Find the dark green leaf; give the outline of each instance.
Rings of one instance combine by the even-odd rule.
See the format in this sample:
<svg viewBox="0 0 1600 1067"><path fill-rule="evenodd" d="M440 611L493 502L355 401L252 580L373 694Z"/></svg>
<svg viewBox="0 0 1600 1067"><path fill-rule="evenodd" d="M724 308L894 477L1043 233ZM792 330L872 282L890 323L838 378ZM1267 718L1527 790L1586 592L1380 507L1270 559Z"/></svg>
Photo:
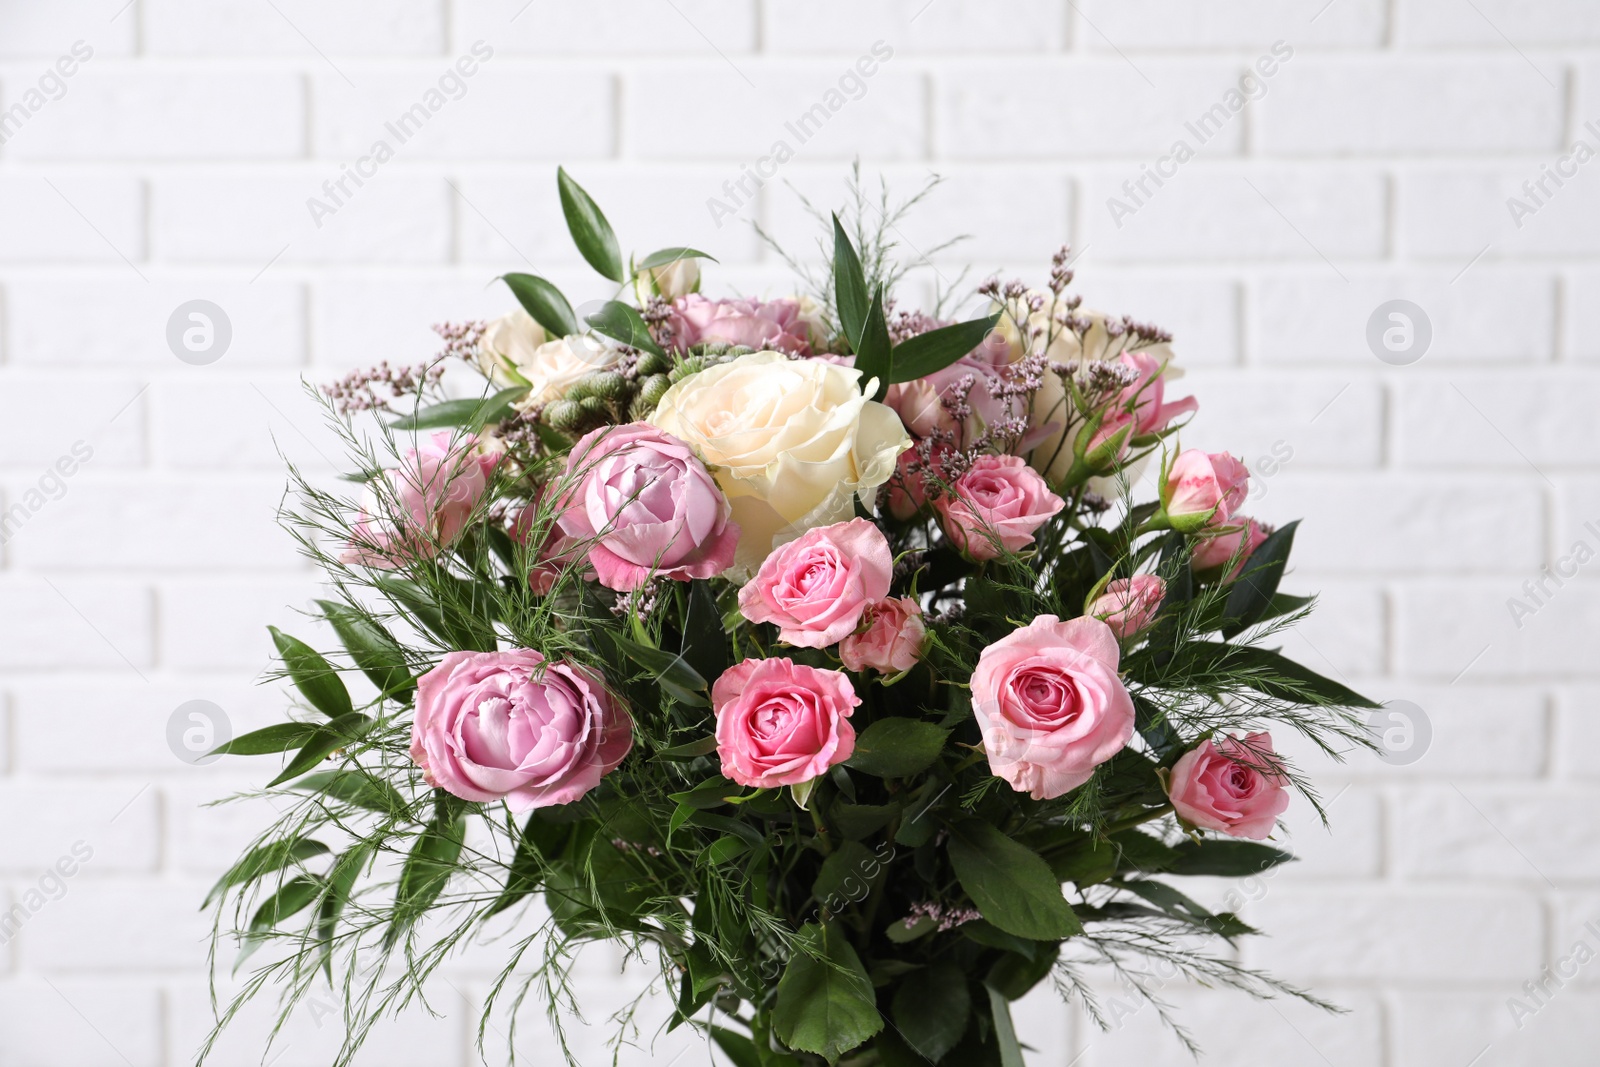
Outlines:
<svg viewBox="0 0 1600 1067"><path fill-rule="evenodd" d="M499 645L492 623L470 610L464 610L455 602L443 607L433 593L410 581L391 577L377 577L378 586L404 608L407 617L453 648L474 651L494 651ZM473 587L462 592L473 598L468 600L468 608L475 607L475 598L487 596Z"/></svg>
<svg viewBox="0 0 1600 1067"><path fill-rule="evenodd" d="M1230 638L1260 621L1270 607L1286 565L1298 523L1298 519L1277 529L1256 548L1245 563L1238 578L1231 584L1226 602L1223 635Z"/></svg>
<svg viewBox="0 0 1600 1067"><path fill-rule="evenodd" d="M647 670L654 679L686 690L704 691L709 683L681 655L649 647L610 631L605 631L607 636L626 657Z"/></svg>
<svg viewBox="0 0 1600 1067"><path fill-rule="evenodd" d="M824 859L814 883L812 893L819 905L831 914L841 913L849 904L865 897L873 879L881 870L882 866L868 847L858 841L844 840Z"/></svg>
<svg viewBox="0 0 1600 1067"><path fill-rule="evenodd" d="M637 349L659 355L666 355L650 334L648 327L636 309L622 302L613 300L607 302L596 312L587 316L586 321L596 331Z"/></svg>
<svg viewBox="0 0 1600 1067"><path fill-rule="evenodd" d="M317 924L320 957L324 971L332 984L332 950L337 924L356 880L372 854L372 846L363 842L355 845L339 857L328 877L328 891L319 909Z"/></svg>
<svg viewBox="0 0 1600 1067"><path fill-rule="evenodd" d="M1039 943L1033 959L1009 951L994 963L985 979L986 984L1010 1000L1021 999L1052 971L1059 957L1059 945Z"/></svg>
<svg viewBox="0 0 1600 1067"><path fill-rule="evenodd" d="M454 872L463 846L466 824L451 804L437 800L435 819L416 840L401 871L391 926L385 937L385 945L389 946L437 900Z"/></svg>
<svg viewBox="0 0 1600 1067"><path fill-rule="evenodd" d="M1181 892L1162 882L1146 879L1135 879L1120 883L1122 887L1141 897L1169 916L1192 924L1224 938L1231 939L1256 932L1252 928L1230 913L1213 913Z"/></svg>
<svg viewBox="0 0 1600 1067"><path fill-rule="evenodd" d="M838 218L835 214L833 218L834 238L834 265L835 305L843 332L854 352L859 341L868 313L870 297L858 254Z"/></svg>
<svg viewBox="0 0 1600 1067"><path fill-rule="evenodd" d="M267 874L316 856L330 853L330 849L321 842L297 836L280 839L251 850L222 875L208 893L201 907L207 907L230 888L252 882Z"/></svg>
<svg viewBox="0 0 1600 1067"><path fill-rule="evenodd" d="M408 807L404 799L395 788L386 781L363 769L337 769L308 775L296 782L292 788L313 793L322 793L340 801L394 818L404 818Z"/></svg>
<svg viewBox="0 0 1600 1067"><path fill-rule="evenodd" d="M504 389L485 397L456 399L439 402L391 421L389 427L400 430L438 429L459 427L475 432L484 426L502 420L511 413L513 402L528 393L528 386L520 385Z"/></svg>
<svg viewBox="0 0 1600 1067"><path fill-rule="evenodd" d="M557 287L542 277L523 273L510 273L502 277L524 309L551 337L558 338L578 333L579 327L571 305Z"/></svg>
<svg viewBox="0 0 1600 1067"><path fill-rule="evenodd" d="M848 766L861 772L883 778L906 777L923 771L938 758L949 732L933 724L908 718L891 717L879 720L866 728L857 739L854 753L847 762Z"/></svg>
<svg viewBox="0 0 1600 1067"><path fill-rule="evenodd" d="M562 168L558 168L558 188L564 216L569 230L579 251L587 262L605 277L620 284L626 280L623 262L616 236L604 215L589 195Z"/></svg>
<svg viewBox="0 0 1600 1067"><path fill-rule="evenodd" d="M992 986L987 986L996 1041L999 1047L1001 1067L1025 1067L1024 1061L1011 1016L1008 1000Z"/></svg>
<svg viewBox="0 0 1600 1067"><path fill-rule="evenodd" d="M1167 866L1168 873L1179 875L1242 877L1256 875L1294 859L1293 855L1267 845L1251 841L1207 839L1199 842L1187 840L1176 847L1176 859Z"/></svg>
<svg viewBox="0 0 1600 1067"><path fill-rule="evenodd" d="M550 823L540 818L537 810L529 815L508 870L506 887L486 914L493 915L506 909L538 888L542 871L554 863L569 839L571 826Z"/></svg>
<svg viewBox="0 0 1600 1067"><path fill-rule="evenodd" d="M269 788L298 777L319 764L325 758L336 750L345 747L358 740L375 725L375 720L359 713L351 712L317 728L280 774L267 784Z"/></svg>
<svg viewBox="0 0 1600 1067"><path fill-rule="evenodd" d="M900 1035L909 1046L929 1061L937 1062L957 1044L965 1033L971 1008L971 999L965 974L960 967L950 963L942 963L910 974L903 980L892 1001L891 1012Z"/></svg>
<svg viewBox="0 0 1600 1067"><path fill-rule="evenodd" d="M909 338L893 349L892 383L908 382L927 376L953 363L977 348L998 321L999 313L987 317L963 322L929 331Z"/></svg>
<svg viewBox="0 0 1600 1067"><path fill-rule="evenodd" d="M342 680L323 657L298 639L283 633L275 627L269 626L269 631L294 685L312 706L330 718L336 718L349 713L354 709L348 692Z"/></svg>
<svg viewBox="0 0 1600 1067"><path fill-rule="evenodd" d="M1379 704L1343 685L1325 677L1270 649L1210 642L1192 642L1184 647L1181 658L1201 663L1216 669L1248 669L1252 672L1245 684L1267 696L1299 703L1352 708L1377 708Z"/></svg>
<svg viewBox="0 0 1600 1067"><path fill-rule="evenodd" d="M716 751L717 742L714 735L708 735L700 739L657 752L654 758L672 761L688 761L708 755Z"/></svg>
<svg viewBox="0 0 1600 1067"><path fill-rule="evenodd" d="M318 724L292 722L273 725L241 735L214 750L212 754L256 755L281 752L302 744L320 728Z"/></svg>
<svg viewBox="0 0 1600 1067"><path fill-rule="evenodd" d="M635 273L688 259L706 259L717 263L715 258L707 253L688 247L668 247L651 253L635 264Z"/></svg>
<svg viewBox="0 0 1600 1067"><path fill-rule="evenodd" d="M887 328L883 305L883 294L881 286L874 294L864 322L859 343L855 345L856 358L854 367L861 372L860 385L868 399L882 399L893 377L893 347ZM865 391L874 379L877 383L870 394Z"/></svg>
<svg viewBox="0 0 1600 1067"><path fill-rule="evenodd" d="M857 955L842 933L809 922L796 934L794 951L778 984L772 1019L775 1032L787 1047L823 1056L831 1062L865 1042L883 1027L873 988Z"/></svg>
<svg viewBox="0 0 1600 1067"><path fill-rule="evenodd" d="M729 643L722 624L720 611L710 581L694 580L687 587L687 606L683 626L681 656L703 679L715 680L730 666Z"/></svg>
<svg viewBox="0 0 1600 1067"><path fill-rule="evenodd" d="M951 825L947 851L958 879L984 918L1003 931L1034 940L1057 940L1077 935L1083 930L1049 867L1038 854L1005 835L995 826L977 819L966 819Z"/></svg>
<svg viewBox="0 0 1600 1067"><path fill-rule="evenodd" d="M764 1067L762 1058L756 1047L750 1039L731 1030L716 1025L709 1028L712 1041L729 1059L734 1067Z"/></svg>
<svg viewBox="0 0 1600 1067"><path fill-rule="evenodd" d="M344 605L324 600L316 600L319 606L355 662L384 695L404 701L415 687L403 650L386 629L365 615L353 611Z"/></svg>

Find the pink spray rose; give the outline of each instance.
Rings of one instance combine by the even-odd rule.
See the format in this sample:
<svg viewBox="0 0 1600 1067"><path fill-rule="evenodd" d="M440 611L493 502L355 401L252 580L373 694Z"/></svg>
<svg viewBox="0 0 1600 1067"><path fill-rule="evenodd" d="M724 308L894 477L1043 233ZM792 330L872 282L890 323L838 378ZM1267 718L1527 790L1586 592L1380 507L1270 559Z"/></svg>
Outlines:
<svg viewBox="0 0 1600 1067"><path fill-rule="evenodd" d="M585 795L621 762L632 746L632 721L623 704L607 690L602 680L587 668L559 661L549 662L535 649L516 649L499 652L451 652L419 679L410 753L430 784L469 801L486 802L504 798L512 811L570 803Z"/></svg>
<svg viewBox="0 0 1600 1067"><path fill-rule="evenodd" d="M780 640L799 647L822 648L837 643L856 629L869 603L886 597L893 573L893 558L883 533L871 522L859 518L813 529L779 548L764 560L755 576L740 590L738 600L741 613L751 622L774 622L780 629Z"/></svg>
<svg viewBox="0 0 1600 1067"><path fill-rule="evenodd" d="M636 423L594 430L576 443L568 456L564 491L569 501L558 519L564 536L584 545L601 584L618 591L635 591L653 575L684 581L721 574L732 563L740 527L730 519L731 507L705 466L685 443L647 424Z"/></svg>
<svg viewBox="0 0 1600 1067"><path fill-rule="evenodd" d="M343 562L391 570L413 560L430 559L449 547L459 537L485 497L498 456L476 451L477 438L470 433L456 438L450 431L438 431L402 456L401 467L384 471L382 486L368 485L351 538L341 556Z"/></svg>
<svg viewBox="0 0 1600 1067"><path fill-rule="evenodd" d="M1224 524L1245 499L1248 487L1248 470L1241 461L1227 453L1209 454L1193 449L1180 452L1169 468L1160 494L1163 508L1173 527L1188 534L1205 527Z"/></svg>
<svg viewBox="0 0 1600 1067"><path fill-rule="evenodd" d="M1001 393L1011 355L1004 338L995 331L970 353L925 377L891 385L883 401L895 410L908 430L917 438L926 437L937 431L950 432L957 443L964 445L1008 414L1008 402Z"/></svg>
<svg viewBox="0 0 1600 1067"><path fill-rule="evenodd" d="M971 680L972 705L979 722L992 772L1038 800L1056 798L1089 781L1095 767L1113 757L1126 745L1134 730L1134 706L1117 672L1120 653L1116 637L1106 622L1087 616L1062 622L1055 616L1044 615L983 650Z"/></svg>
<svg viewBox="0 0 1600 1067"><path fill-rule="evenodd" d="M853 671L862 671L870 667L885 675L897 674L910 669L918 662L926 629L921 608L915 599L908 597L876 600L867 606L863 619L864 628L845 637L839 647L839 654L844 666Z"/></svg>
<svg viewBox="0 0 1600 1067"><path fill-rule="evenodd" d="M791 298L762 301L746 299L711 300L695 292L673 301L670 320L675 346L681 349L700 344L721 343L759 349L772 349L795 355L810 355L809 330L799 302Z"/></svg>
<svg viewBox="0 0 1600 1067"><path fill-rule="evenodd" d="M1087 614L1102 619L1120 639L1126 640L1135 636L1153 623L1166 594L1166 583L1159 577L1152 575L1137 575L1129 579L1117 579L1108 583L1103 594L1090 605Z"/></svg>
<svg viewBox="0 0 1600 1067"><path fill-rule="evenodd" d="M969 556L979 561L996 558L1003 551L1015 552L1033 543L1034 533L1065 506L1065 502L1050 490L1044 479L1019 456L982 455L953 483L952 492L934 502L946 535Z"/></svg>
<svg viewBox="0 0 1600 1067"><path fill-rule="evenodd" d="M1169 797L1177 814L1192 825L1258 841L1271 835L1278 817L1289 805L1286 777L1279 768L1269 732L1256 732L1241 739L1225 736L1216 744L1209 738L1182 756L1172 768L1168 782Z"/></svg>
<svg viewBox="0 0 1600 1067"><path fill-rule="evenodd" d="M1232 516L1221 532L1206 531L1196 542L1191 563L1192 569L1197 573L1220 572L1234 556L1236 552L1240 553L1239 560L1223 580L1230 581L1236 578L1250 557L1271 532L1271 528L1244 516Z"/></svg>
<svg viewBox="0 0 1600 1067"><path fill-rule="evenodd" d="M1163 432L1176 417L1198 410L1198 398L1186 397L1169 403L1164 400L1165 384L1163 373L1166 362L1146 351L1122 352L1117 362L1137 374L1135 380L1121 391L1095 434L1088 443L1086 453L1092 453L1127 428L1116 453L1106 464L1108 468L1120 462L1129 451L1135 439Z"/></svg>
<svg viewBox="0 0 1600 1067"><path fill-rule="evenodd" d="M545 528L542 542L536 549L534 563L528 576L531 592L544 597L550 593L563 570L582 555L579 545L563 532L559 522L560 511L559 504L554 514L547 516L548 524ZM552 487L546 486L540 488L538 495L518 512L509 535L519 543L526 545L533 536L542 501ZM590 572L583 576L589 580L595 576Z"/></svg>
<svg viewBox="0 0 1600 1067"><path fill-rule="evenodd" d="M717 748L723 775L739 784L759 788L790 786L808 782L854 754L855 732L848 719L861 702L845 673L817 669L782 658L745 660L724 672L712 686Z"/></svg>

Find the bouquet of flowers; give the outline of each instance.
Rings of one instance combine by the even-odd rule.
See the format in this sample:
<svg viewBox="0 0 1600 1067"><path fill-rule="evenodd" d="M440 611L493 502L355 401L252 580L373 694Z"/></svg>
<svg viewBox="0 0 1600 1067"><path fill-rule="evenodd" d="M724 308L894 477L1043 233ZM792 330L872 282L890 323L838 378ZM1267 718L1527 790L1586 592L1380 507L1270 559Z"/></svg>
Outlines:
<svg viewBox="0 0 1600 1067"><path fill-rule="evenodd" d="M419 997L430 974L457 950L490 943L504 960L483 1015L542 1000L556 1025L575 1007L567 977L578 945L605 938L656 964L673 1004L669 1026L697 1026L735 1065L1022 1065L1008 1005L1047 978L1098 1016L1091 975L1103 965L1160 1003L1155 971L1269 996L1308 994L1239 964L1227 949L1252 928L1185 895L1186 876L1254 876L1292 857L1267 843L1294 790L1317 798L1272 737L1292 730L1331 756L1367 741L1356 709L1375 705L1267 645L1311 608L1311 598L1279 592L1295 525L1271 529L1240 513L1249 475L1237 458L1177 446L1196 399L1171 399L1171 339L1155 327L1082 309L1064 249L1041 287L989 281L975 290L980 313L962 321L897 306L896 206L853 183L844 215L824 216L823 269L795 299L714 299L699 293L704 252L674 247L626 261L602 210L559 170L563 214L582 257L617 288L581 320L554 284L530 273L503 276L520 307L495 322L440 325L446 352L432 365L358 373L325 390L331 415L352 448L359 500L299 477L286 524L327 576L321 614L343 647L325 654L276 629L271 636L302 706L291 720L232 739L219 752L283 755L266 788L282 815L215 886L220 944L229 914L250 977L222 1021L271 982L282 988L285 1014L324 980L341 990L348 1061L376 1021ZM1130 485L1153 475L1158 498L1136 503Z"/></svg>

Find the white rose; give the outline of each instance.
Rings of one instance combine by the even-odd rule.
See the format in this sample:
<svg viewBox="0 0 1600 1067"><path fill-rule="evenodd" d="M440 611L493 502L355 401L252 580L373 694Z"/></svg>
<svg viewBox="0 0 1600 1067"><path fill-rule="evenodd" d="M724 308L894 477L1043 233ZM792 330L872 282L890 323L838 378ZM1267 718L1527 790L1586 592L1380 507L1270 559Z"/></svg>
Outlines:
<svg viewBox="0 0 1600 1067"><path fill-rule="evenodd" d="M793 360L781 353L762 350L689 376L668 389L649 422L696 448L731 502L733 519L742 527L734 568L744 574L752 572L775 547L812 528L850 519L856 495L870 509L877 489L893 474L899 454L910 446L910 438L893 409L862 396L859 371L820 360Z"/></svg>
<svg viewBox="0 0 1600 1067"><path fill-rule="evenodd" d="M517 367L531 360L534 351L548 340L547 332L522 308L518 309L489 323L479 343L475 362L480 371L495 384L503 388L525 383Z"/></svg>
<svg viewBox="0 0 1600 1067"><path fill-rule="evenodd" d="M653 296L658 296L670 302L690 293L699 292L701 273L698 259L691 257L672 261L664 265L639 271L635 276L635 292L642 306Z"/></svg>
<svg viewBox="0 0 1600 1067"><path fill-rule="evenodd" d="M518 371L531 387L529 393L516 403L520 409L545 404L561 398L580 379L593 372L611 368L619 361L621 354L619 349L586 335L574 335L549 341L537 347L526 361L518 365Z"/></svg>

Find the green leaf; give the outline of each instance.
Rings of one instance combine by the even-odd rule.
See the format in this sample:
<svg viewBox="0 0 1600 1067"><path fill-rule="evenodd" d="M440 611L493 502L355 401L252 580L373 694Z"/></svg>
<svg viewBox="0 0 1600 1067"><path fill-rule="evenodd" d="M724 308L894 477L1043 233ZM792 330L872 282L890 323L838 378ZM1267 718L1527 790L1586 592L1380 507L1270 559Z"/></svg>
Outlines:
<svg viewBox="0 0 1600 1067"><path fill-rule="evenodd" d="M1177 858L1166 866L1170 874L1233 877L1246 877L1259 874L1296 858L1290 854L1270 846L1252 841L1206 839L1199 842L1187 840L1175 848Z"/></svg>
<svg viewBox="0 0 1600 1067"><path fill-rule="evenodd" d="M708 755L716 751L718 745L714 735L708 735L701 739L658 751L653 758L671 761L688 761Z"/></svg>
<svg viewBox="0 0 1600 1067"><path fill-rule="evenodd" d="M809 922L796 934L794 950L778 984L772 1018L775 1033L787 1047L820 1055L833 1064L842 1054L863 1044L884 1026L877 1008L874 989L856 953L842 933Z"/></svg>
<svg viewBox="0 0 1600 1067"><path fill-rule="evenodd" d="M558 168L558 188L564 216L569 230L578 249L586 261L603 276L619 283L627 279L617 238L602 212L589 195L562 168Z"/></svg>
<svg viewBox="0 0 1600 1067"><path fill-rule="evenodd" d="M419 919L441 894L455 870L464 842L466 822L458 813L454 802L439 799L437 790L435 819L416 840L406 860L399 880L391 925L385 936L385 947L392 946L402 933Z"/></svg>
<svg viewBox="0 0 1600 1067"><path fill-rule="evenodd" d="M681 646L681 658L705 680L717 679L730 665L729 641L723 628L720 611L710 581L694 580L687 587L687 602Z"/></svg>
<svg viewBox="0 0 1600 1067"><path fill-rule="evenodd" d="M552 864L561 853L571 834L570 826L550 823L541 819L536 811L529 814L508 870L507 885L485 915L494 915L506 909L538 888L542 872Z"/></svg>
<svg viewBox="0 0 1600 1067"><path fill-rule="evenodd" d="M834 265L835 305L843 332L853 351L857 348L868 313L870 298L859 256L838 218L835 214L832 219L834 231Z"/></svg>
<svg viewBox="0 0 1600 1067"><path fill-rule="evenodd" d="M840 913L852 902L862 899L867 893L874 875L881 872L882 865L876 860L872 851L859 841L844 840L823 860L813 885L812 894L820 906L832 914Z"/></svg>
<svg viewBox="0 0 1600 1067"><path fill-rule="evenodd" d="M394 818L405 818L409 806L396 789L386 781L363 769L336 769L308 775L295 783L293 788L315 794L321 793L340 801Z"/></svg>
<svg viewBox="0 0 1600 1067"><path fill-rule="evenodd" d="M855 750L846 765L864 773L883 778L898 778L913 775L926 769L938 759L949 731L927 722L906 718L891 717L879 720L869 726L857 737Z"/></svg>
<svg viewBox="0 0 1600 1067"><path fill-rule="evenodd" d="M388 424L390 428L401 430L416 430L460 427L474 432L491 423L499 422L510 414L513 402L530 391L527 385L509 387L484 397L453 399L434 404L398 418Z"/></svg>
<svg viewBox="0 0 1600 1067"><path fill-rule="evenodd" d="M1343 685L1319 674L1272 650L1256 647L1207 642L1192 642L1183 648L1181 657L1208 664L1216 669L1248 668L1253 672L1244 683L1267 696L1299 703L1351 708L1377 708L1379 704Z"/></svg>
<svg viewBox="0 0 1600 1067"><path fill-rule="evenodd" d="M708 686L707 681L681 655L650 647L610 631L602 631L617 647L622 654L650 672L652 678L663 685L690 692L705 691ZM702 698L702 703L709 703Z"/></svg>
<svg viewBox="0 0 1600 1067"><path fill-rule="evenodd" d="M965 974L960 967L950 963L942 963L910 974L903 980L892 1001L891 1012L900 1035L911 1048L929 1061L937 1062L959 1043L966 1030L971 1008L971 999Z"/></svg>
<svg viewBox="0 0 1600 1067"><path fill-rule="evenodd" d="M1042 857L1004 834L997 827L977 819L966 819L951 825L947 848L956 876L984 918L1002 931L1033 940L1055 941L1082 933L1082 927L1062 893L1061 886Z"/></svg>
<svg viewBox="0 0 1600 1067"><path fill-rule="evenodd" d="M328 877L328 892L320 906L317 921L317 930L322 968L332 984L332 956L334 937L339 919L356 881L373 852L373 846L362 841L353 846L339 857Z"/></svg>
<svg viewBox="0 0 1600 1067"><path fill-rule="evenodd" d="M1039 944L1033 960L1013 952L1006 952L990 969L984 980L986 984L1009 1000L1020 1000L1052 971L1060 955L1059 945Z"/></svg>
<svg viewBox="0 0 1600 1067"><path fill-rule="evenodd" d="M301 864L307 859L332 852L327 845L312 839L296 836L277 840L251 850L220 877L208 893L202 905L202 909L209 906L229 889L255 881L264 875L291 865Z"/></svg>
<svg viewBox="0 0 1600 1067"><path fill-rule="evenodd" d="M860 384L865 394L868 383L876 379L876 386L867 399L882 399L893 377L893 347L887 328L883 307L883 293L881 287L874 293L863 327L861 337L856 347L855 369L861 372Z"/></svg>
<svg viewBox="0 0 1600 1067"><path fill-rule="evenodd" d="M635 273L689 259L706 259L716 263L716 258L702 251L687 247L669 247L652 252L634 265Z"/></svg>
<svg viewBox="0 0 1600 1067"><path fill-rule="evenodd" d="M335 602L316 600L319 606L356 664L385 696L404 701L415 688L402 648L386 629L367 616Z"/></svg>
<svg viewBox="0 0 1600 1067"><path fill-rule="evenodd" d="M537 323L553 338L565 337L580 332L576 317L570 304L558 288L542 277L523 273L509 273L502 277L520 304Z"/></svg>
<svg viewBox="0 0 1600 1067"><path fill-rule="evenodd" d="M1000 1054L1000 1067L1026 1067L1011 1016L1009 1003L1003 995L992 986L986 986L988 993L994 1026L994 1032Z"/></svg>
<svg viewBox="0 0 1600 1067"><path fill-rule="evenodd" d="M408 618L440 639L452 648L474 651L494 651L498 646L498 640L491 622L453 603L443 607L431 591L404 579L380 576L376 579L378 587L403 607ZM463 591L473 594L474 598L487 596L474 587Z"/></svg>
<svg viewBox="0 0 1600 1067"><path fill-rule="evenodd" d="M723 1027L709 1026L711 1039L729 1059L735 1067L764 1067L761 1055L750 1038Z"/></svg>
<svg viewBox="0 0 1600 1067"><path fill-rule="evenodd" d="M944 327L911 337L893 349L892 383L908 382L927 376L948 366L974 350L994 327L1000 317L998 313L985 318L967 321Z"/></svg>
<svg viewBox="0 0 1600 1067"><path fill-rule="evenodd" d="M317 728L280 774L267 784L269 788L298 777L315 767L336 750L347 746L358 740L375 725L375 720L361 713L351 712Z"/></svg>
<svg viewBox="0 0 1600 1067"><path fill-rule="evenodd" d="M266 727L239 736L213 750L213 754L257 755L281 752L300 745L320 728L316 723L289 722Z"/></svg>
<svg viewBox="0 0 1600 1067"><path fill-rule="evenodd" d="M351 713L353 706L346 687L326 659L298 639L283 633L275 627L269 626L269 631L294 685L313 707L332 718Z"/></svg>
<svg viewBox="0 0 1600 1067"><path fill-rule="evenodd" d="M652 337L645 322L635 308L620 301L608 301L596 312L587 316L586 321L594 330L634 348L658 355L665 355L664 351Z"/></svg>
<svg viewBox="0 0 1600 1067"><path fill-rule="evenodd" d="M1229 639L1260 621L1270 608L1288 559L1299 519L1274 531L1252 553L1242 568L1239 576L1230 587L1225 609L1225 622L1221 632Z"/></svg>

